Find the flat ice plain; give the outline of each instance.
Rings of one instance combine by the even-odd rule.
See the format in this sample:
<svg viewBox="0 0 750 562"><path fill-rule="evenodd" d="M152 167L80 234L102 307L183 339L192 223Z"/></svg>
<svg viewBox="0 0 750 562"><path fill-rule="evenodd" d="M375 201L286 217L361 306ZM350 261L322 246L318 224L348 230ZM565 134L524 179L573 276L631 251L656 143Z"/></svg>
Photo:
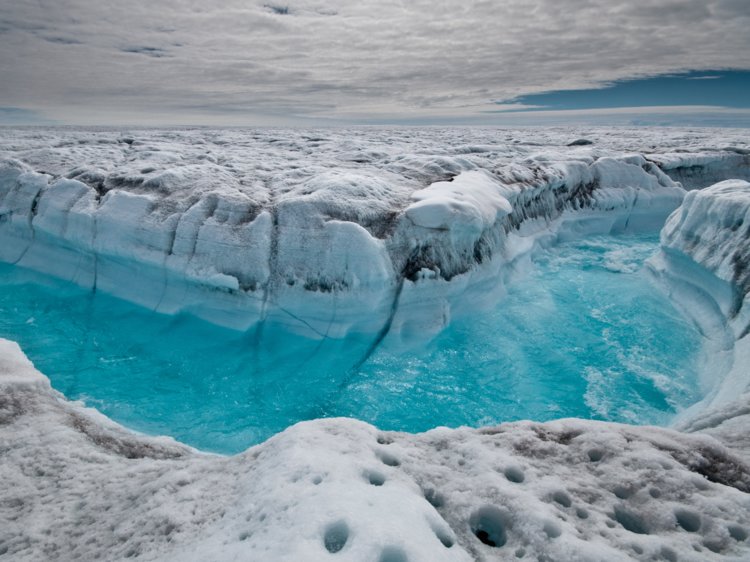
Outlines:
<svg viewBox="0 0 750 562"><path fill-rule="evenodd" d="M664 429L570 419L546 423L521 422L482 429L437 429L417 435L384 431L351 419L304 421L240 455L217 458L167 439L140 436L57 394L11 341L0 341L0 477L5 484L0 499L0 555L10 559L279 560L628 560L742 560L750 557L750 231L750 154L747 131L699 129L549 129L157 130L122 130L4 129L0 137L0 260L49 274L169 314L188 313L237 330L261 330L270 322L311 338L371 333L373 349L387 337L407 341L438 333L454 316L502 298L505 283L523 267L535 249L567 239L602 233L661 231L661 249L648 264L656 280L704 333L713 361L703 370L705 397Z"/></svg>

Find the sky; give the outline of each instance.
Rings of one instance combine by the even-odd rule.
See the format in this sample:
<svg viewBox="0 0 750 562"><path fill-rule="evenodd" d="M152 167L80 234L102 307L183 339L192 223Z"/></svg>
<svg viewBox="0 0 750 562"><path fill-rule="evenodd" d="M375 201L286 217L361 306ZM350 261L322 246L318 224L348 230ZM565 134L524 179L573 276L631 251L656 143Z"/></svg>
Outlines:
<svg viewBox="0 0 750 562"><path fill-rule="evenodd" d="M750 71L750 0L367 0L353 1L175 0L0 0L0 124L172 125L506 124L510 125L574 123L729 125L750 125Z"/></svg>

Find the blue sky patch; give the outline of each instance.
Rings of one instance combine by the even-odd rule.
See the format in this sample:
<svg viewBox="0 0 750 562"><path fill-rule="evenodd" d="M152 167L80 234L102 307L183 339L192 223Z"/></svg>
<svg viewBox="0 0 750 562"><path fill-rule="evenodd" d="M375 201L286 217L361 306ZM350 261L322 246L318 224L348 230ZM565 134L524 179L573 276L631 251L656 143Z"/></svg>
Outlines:
<svg viewBox="0 0 750 562"><path fill-rule="evenodd" d="M645 78L618 81L604 88L575 90L552 91L520 96L510 100L504 100L498 104L515 103L538 107L527 111L552 110L573 110L630 107L667 106L716 106L732 108L750 108L750 71L742 70L731 71L696 71Z"/></svg>
<svg viewBox="0 0 750 562"><path fill-rule="evenodd" d="M9 125L26 125L30 124L37 125L49 125L54 123L54 122L35 111L27 109L15 107L4 107L0 106L0 126Z"/></svg>

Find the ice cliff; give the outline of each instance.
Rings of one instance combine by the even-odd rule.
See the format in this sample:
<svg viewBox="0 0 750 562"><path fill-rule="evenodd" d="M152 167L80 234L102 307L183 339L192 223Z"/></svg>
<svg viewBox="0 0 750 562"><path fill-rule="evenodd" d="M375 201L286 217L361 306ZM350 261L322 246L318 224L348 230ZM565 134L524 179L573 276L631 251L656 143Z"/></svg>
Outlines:
<svg viewBox="0 0 750 562"><path fill-rule="evenodd" d="M706 338L707 344L706 364L700 370L703 374L702 382L705 399L681 415L676 422L677 427L693 431L700 430L724 436L727 441L746 451L750 450L750 321L750 183L742 180L726 180L703 190L688 192L680 208L671 215L661 233L661 252L649 261L651 267L675 301L695 322Z"/></svg>
<svg viewBox="0 0 750 562"><path fill-rule="evenodd" d="M695 146L695 151L677 152L674 146L689 146L707 139L660 139L663 146L633 151L626 133L616 142L602 131L596 144L567 147L569 132L550 133L534 142L534 132L436 130L419 136L407 130L309 132L137 131L127 135L107 131L17 130L0 144L0 260L64 278L168 314L187 312L243 331L271 320L313 337L339 337L349 332L409 334L436 332L456 312L502 293L503 282L536 245L564 236L660 227L667 215L680 204L685 191L670 177L701 176L737 177L748 172L748 157L741 150Z"/></svg>

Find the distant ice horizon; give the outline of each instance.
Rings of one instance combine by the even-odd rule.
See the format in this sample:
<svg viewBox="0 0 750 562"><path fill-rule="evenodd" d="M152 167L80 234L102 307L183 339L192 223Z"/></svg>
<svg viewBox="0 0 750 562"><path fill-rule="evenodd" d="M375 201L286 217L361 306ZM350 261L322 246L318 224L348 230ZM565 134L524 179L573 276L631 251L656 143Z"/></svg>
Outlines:
<svg viewBox="0 0 750 562"><path fill-rule="evenodd" d="M270 115L248 115L238 119L225 116L199 115L184 115L162 118L147 114L120 114L116 112L89 112L85 115L73 113L74 117L69 119L55 119L40 111L0 107L0 127L50 126L77 127L127 127L162 128L185 127L229 128L240 127L276 127L300 129L321 128L371 127L489 127L507 128L520 127L589 127L604 126L627 127L695 127L718 128L750 128L750 110L708 106L654 106L564 110L528 110L521 112L501 112L459 117L455 116L428 117L420 116L394 116L390 118L372 119L361 117L349 119L292 118Z"/></svg>

